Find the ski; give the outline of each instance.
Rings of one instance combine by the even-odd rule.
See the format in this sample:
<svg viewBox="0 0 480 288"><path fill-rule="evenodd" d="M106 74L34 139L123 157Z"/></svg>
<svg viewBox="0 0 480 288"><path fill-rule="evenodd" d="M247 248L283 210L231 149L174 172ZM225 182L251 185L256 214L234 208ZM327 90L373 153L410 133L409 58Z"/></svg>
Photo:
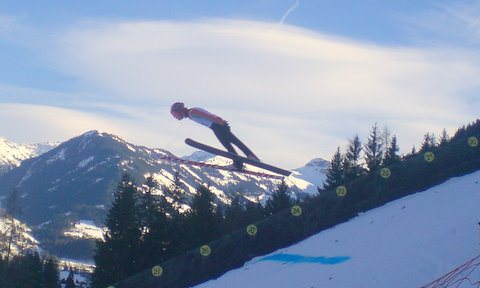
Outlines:
<svg viewBox="0 0 480 288"><path fill-rule="evenodd" d="M254 166L279 174L286 176L289 176L291 173L291 171L285 170L265 163L249 159L245 157L232 153L212 147L195 141L189 138L185 139L185 143L191 146L213 154L228 158L234 160L238 160L244 163L247 163Z"/></svg>
<svg viewBox="0 0 480 288"><path fill-rule="evenodd" d="M174 156L161 156L158 160L165 160L170 162L174 162L191 166L203 167L212 168L218 170L222 170L230 172L245 174L253 176L276 179L281 180L285 177L281 176L267 173L258 172L246 170L244 169L240 170L225 166L194 161L182 159Z"/></svg>

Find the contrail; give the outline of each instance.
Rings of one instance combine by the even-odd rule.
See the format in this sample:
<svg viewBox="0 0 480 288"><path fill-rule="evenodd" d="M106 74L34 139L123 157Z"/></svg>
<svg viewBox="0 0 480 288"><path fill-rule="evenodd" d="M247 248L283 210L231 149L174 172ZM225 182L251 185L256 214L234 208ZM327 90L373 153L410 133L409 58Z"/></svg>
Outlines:
<svg viewBox="0 0 480 288"><path fill-rule="evenodd" d="M283 16L280 21L276 26L275 28L283 24L285 20L290 13L296 9L300 2L300 0L296 0L296 1L293 6L289 8Z"/></svg>
<svg viewBox="0 0 480 288"><path fill-rule="evenodd" d="M295 10L298 6L300 2L300 0L296 0L294 4L288 9L282 17L281 20L269 31L273 31L275 30L284 23L285 20L291 12Z"/></svg>

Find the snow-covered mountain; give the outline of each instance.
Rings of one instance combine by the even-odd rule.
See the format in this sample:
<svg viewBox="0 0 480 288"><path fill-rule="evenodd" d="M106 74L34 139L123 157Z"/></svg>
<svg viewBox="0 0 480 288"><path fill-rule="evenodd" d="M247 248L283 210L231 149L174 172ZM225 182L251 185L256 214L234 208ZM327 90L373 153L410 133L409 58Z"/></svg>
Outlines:
<svg viewBox="0 0 480 288"><path fill-rule="evenodd" d="M329 164L329 161L319 158L315 158L302 167L292 170L293 175L297 178L304 180L313 185L308 188L318 187L322 188L323 184L326 179L326 176Z"/></svg>
<svg viewBox="0 0 480 288"><path fill-rule="evenodd" d="M0 137L0 175L3 174L12 169L19 166L23 160L31 158L36 157L56 147L59 143L51 142L53 143L27 144L19 144L11 142L4 138Z"/></svg>
<svg viewBox="0 0 480 288"><path fill-rule="evenodd" d="M479 248L480 194L480 171L465 176L451 179L442 184L421 192L408 196L362 214L347 222L319 233L291 246L251 260L241 268L228 272L219 278L197 286L204 288L229 287L233 288L242 287L273 287L278 288L302 287L317 288L324 287L347 288L356 287L385 288L421 287L452 271L448 276L435 284L427 287L477 287L480 279L479 260L472 262L468 269L463 264L468 262L479 254ZM456 267L464 267L464 272Z"/></svg>
<svg viewBox="0 0 480 288"><path fill-rule="evenodd" d="M210 190L215 194L217 203L227 203L239 193L252 201L265 202L277 187L279 180L270 179L254 176L218 170L206 167L198 167L181 164L162 159L165 156L174 156L164 149L153 149L129 143L114 135L91 131L67 141L39 156L22 161L19 167L0 177L0 196L9 194L15 186L20 190L25 213L22 215L22 219L33 228L37 234L44 235L39 240L53 238L51 230L61 232L62 236L77 237L82 234L75 225L85 223L102 228L107 210L113 199L113 193L122 173L127 172L141 185L148 175L152 175L161 186L172 186L177 171L186 197L184 205L188 205L190 199L196 192L197 185L210 184ZM324 180L322 161L313 161L308 166L298 169L285 180L294 198L300 198L317 193L317 186ZM230 160L203 152L197 152L183 158L218 165L230 165ZM67 230L58 228L63 225L71 226ZM248 168L256 171L261 169L250 166ZM43 231L50 231L47 235Z"/></svg>

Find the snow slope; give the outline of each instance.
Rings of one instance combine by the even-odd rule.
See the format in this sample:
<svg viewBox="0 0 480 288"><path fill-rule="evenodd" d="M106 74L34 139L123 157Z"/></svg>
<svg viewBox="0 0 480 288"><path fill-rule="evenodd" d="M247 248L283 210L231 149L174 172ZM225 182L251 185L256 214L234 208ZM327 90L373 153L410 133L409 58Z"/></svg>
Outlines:
<svg viewBox="0 0 480 288"><path fill-rule="evenodd" d="M18 235L14 242L12 248L11 246L12 255L17 255L26 250L34 251L38 250L38 246L39 242L32 236L31 229L25 224L16 219L14 219L16 230L17 228ZM8 243L8 238L10 237L11 225L10 221L3 217L0 217L0 255L5 256L7 251ZM0 212L3 213L3 211Z"/></svg>
<svg viewBox="0 0 480 288"><path fill-rule="evenodd" d="M80 220L77 224L76 222L73 228L72 226L70 230L64 232L63 235L66 236L76 238L83 238L97 240L104 240L104 233L106 232L106 228L102 228L98 227L94 224L94 222L87 220Z"/></svg>
<svg viewBox="0 0 480 288"><path fill-rule="evenodd" d="M22 161L26 159L32 158L47 152L57 146L60 143L52 143L30 144L19 144L9 141L4 138L0 137L0 175L3 169L4 172L15 167L19 166Z"/></svg>
<svg viewBox="0 0 480 288"><path fill-rule="evenodd" d="M420 287L436 279L478 255L480 251L479 240L480 204L480 171L465 176L451 179L440 185L419 193L405 197L360 215L352 220L317 234L292 246L277 251L269 255L255 258L241 268L228 272L219 278L197 286L202 288L227 287L263 287L293 287L316 288L324 287L347 288L374 288L387 287L391 288ZM476 282L480 279L480 268L469 276ZM460 287L473 287L465 281Z"/></svg>

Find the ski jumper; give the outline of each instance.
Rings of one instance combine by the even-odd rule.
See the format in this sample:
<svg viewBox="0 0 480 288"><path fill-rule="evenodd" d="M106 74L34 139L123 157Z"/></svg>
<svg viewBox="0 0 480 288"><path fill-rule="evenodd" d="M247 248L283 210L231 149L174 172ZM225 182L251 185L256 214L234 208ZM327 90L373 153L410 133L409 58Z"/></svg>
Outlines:
<svg viewBox="0 0 480 288"><path fill-rule="evenodd" d="M225 148L230 152L238 155L238 154L232 145L233 144L239 148L246 156L254 155L252 151L244 144L232 133L228 122L224 120L220 117L209 112L201 108L190 108L187 112L187 116L192 120L198 123L208 127L213 130L214 134ZM243 163L234 160L234 164L238 167L242 167Z"/></svg>

